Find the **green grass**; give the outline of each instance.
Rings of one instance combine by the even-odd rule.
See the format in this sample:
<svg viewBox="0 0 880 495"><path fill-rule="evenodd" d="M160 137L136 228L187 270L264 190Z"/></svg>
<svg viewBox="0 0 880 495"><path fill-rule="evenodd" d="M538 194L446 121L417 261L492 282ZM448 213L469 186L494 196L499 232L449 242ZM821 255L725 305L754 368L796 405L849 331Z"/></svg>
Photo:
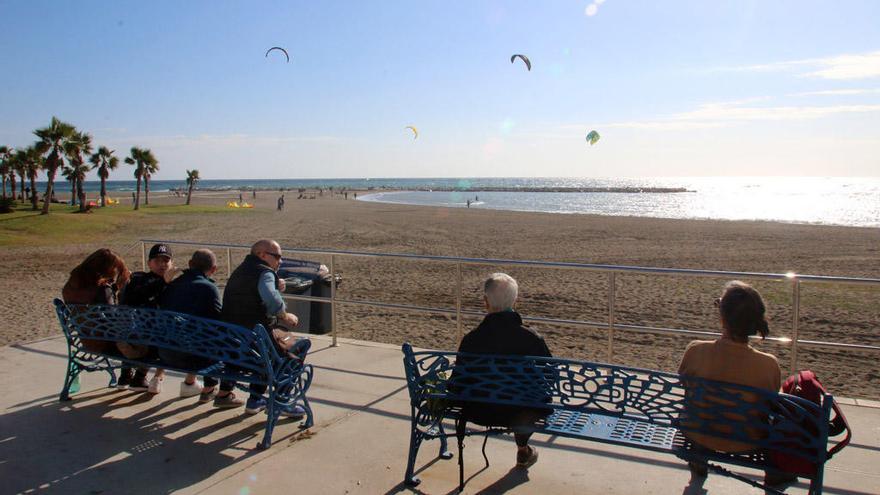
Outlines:
<svg viewBox="0 0 880 495"><path fill-rule="evenodd" d="M91 213L83 214L77 213L78 207L56 204L50 205L50 215L44 215L30 210L30 204L21 204L14 213L0 214L0 246L46 245L55 244L97 242L115 233L125 226L137 222L144 224L150 224L156 221L153 217L165 218L166 215L243 214L252 214L254 210L233 210L222 206L184 205L143 206L137 211L132 210L130 206L119 205L105 208L93 208Z"/></svg>

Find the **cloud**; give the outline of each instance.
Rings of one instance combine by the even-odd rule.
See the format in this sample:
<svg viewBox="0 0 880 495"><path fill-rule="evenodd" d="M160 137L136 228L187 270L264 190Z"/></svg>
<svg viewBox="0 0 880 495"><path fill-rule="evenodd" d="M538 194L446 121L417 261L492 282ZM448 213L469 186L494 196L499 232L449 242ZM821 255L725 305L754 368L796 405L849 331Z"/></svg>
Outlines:
<svg viewBox="0 0 880 495"><path fill-rule="evenodd" d="M256 146L313 143L329 143L339 141L340 138L333 136L288 136L284 137L270 136L256 136L245 134L230 134L218 135L203 134L199 135L144 136L117 138L107 141L115 143L134 143L135 145L157 147L170 147L191 146L195 145L215 147L232 146Z"/></svg>
<svg viewBox="0 0 880 495"><path fill-rule="evenodd" d="M798 76L834 80L849 80L875 78L880 77L880 51L875 51L859 54L843 54L829 57L777 62L773 63L733 67L725 67L714 69L720 71L749 72L760 72L799 71Z"/></svg>
<svg viewBox="0 0 880 495"><path fill-rule="evenodd" d="M880 94L880 88L869 88L867 89L844 89L826 90L795 93L786 95L792 97L821 96L857 95L868 94Z"/></svg>
<svg viewBox="0 0 880 495"><path fill-rule="evenodd" d="M795 121L812 120L839 114L870 113L880 113L880 104L839 105L829 106L753 106L754 99L729 102L702 104L694 110L672 114L668 116L648 120L605 123L599 127L606 128L623 128L661 130L688 130L704 128L716 128L743 122L772 121Z"/></svg>

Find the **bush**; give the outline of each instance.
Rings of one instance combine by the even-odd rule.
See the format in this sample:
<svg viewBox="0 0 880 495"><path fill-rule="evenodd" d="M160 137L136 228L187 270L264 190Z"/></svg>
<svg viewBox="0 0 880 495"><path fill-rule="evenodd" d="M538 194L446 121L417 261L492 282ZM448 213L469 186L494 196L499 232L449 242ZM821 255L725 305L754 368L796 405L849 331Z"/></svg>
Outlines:
<svg viewBox="0 0 880 495"><path fill-rule="evenodd" d="M11 198L8 197L4 198L0 198L0 214L5 213L11 213L15 211L15 200Z"/></svg>

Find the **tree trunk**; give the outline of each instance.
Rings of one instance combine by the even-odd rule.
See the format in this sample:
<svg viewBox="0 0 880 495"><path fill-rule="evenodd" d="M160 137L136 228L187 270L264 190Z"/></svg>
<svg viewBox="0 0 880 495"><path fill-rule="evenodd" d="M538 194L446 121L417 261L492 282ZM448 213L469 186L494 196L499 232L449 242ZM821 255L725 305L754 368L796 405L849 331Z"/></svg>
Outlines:
<svg viewBox="0 0 880 495"><path fill-rule="evenodd" d="M32 210L37 212L38 208L37 192L35 184L36 180L36 171L30 173L30 178L31 194Z"/></svg>
<svg viewBox="0 0 880 495"><path fill-rule="evenodd" d="M44 202L41 214L49 214L49 208L52 196L54 191L53 190L55 175L57 170L57 166L54 167L50 166L47 175L47 184L46 191L44 197Z"/></svg>
<svg viewBox="0 0 880 495"><path fill-rule="evenodd" d="M106 178L102 176L101 177L100 195L101 197L101 207L105 207L106 205Z"/></svg>
<svg viewBox="0 0 880 495"><path fill-rule="evenodd" d="M194 184L192 183L190 183L187 194L186 205L190 205L191 201L191 197L193 189Z"/></svg>
<svg viewBox="0 0 880 495"><path fill-rule="evenodd" d="M142 178L137 176L136 193L134 206L133 210L138 210L139 208L140 192L141 182Z"/></svg>
<svg viewBox="0 0 880 495"><path fill-rule="evenodd" d="M7 195L6 192L7 179L4 173L2 176L2 198L6 199Z"/></svg>
<svg viewBox="0 0 880 495"><path fill-rule="evenodd" d="M149 176L145 176L144 179L145 204L145 205L149 205Z"/></svg>
<svg viewBox="0 0 880 495"><path fill-rule="evenodd" d="M21 171L19 175L20 179L20 198L23 202L27 199L24 195L25 193L24 188L25 190L25 173Z"/></svg>
<svg viewBox="0 0 880 495"><path fill-rule="evenodd" d="M79 201L79 212L86 212L86 207L85 205L86 201L84 189L83 184L83 180L77 178L76 182L77 186L77 194Z"/></svg>
<svg viewBox="0 0 880 495"><path fill-rule="evenodd" d="M11 172L9 176L10 183L11 189L11 197L14 201L16 198L16 177L14 172Z"/></svg>
<svg viewBox="0 0 880 495"><path fill-rule="evenodd" d="M76 198L77 200L76 191L76 182L75 178L70 180L71 184L71 194L70 205L73 206L76 204Z"/></svg>

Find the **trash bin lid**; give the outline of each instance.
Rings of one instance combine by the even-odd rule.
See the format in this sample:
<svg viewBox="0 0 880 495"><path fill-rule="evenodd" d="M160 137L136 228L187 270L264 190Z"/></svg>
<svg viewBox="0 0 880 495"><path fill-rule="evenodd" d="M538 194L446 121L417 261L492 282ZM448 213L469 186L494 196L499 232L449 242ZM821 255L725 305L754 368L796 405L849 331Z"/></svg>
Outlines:
<svg viewBox="0 0 880 495"><path fill-rule="evenodd" d="M294 275L283 278L286 284L285 291L286 293L290 293L295 292L299 293L303 292L307 290L311 287L313 282L307 278Z"/></svg>

